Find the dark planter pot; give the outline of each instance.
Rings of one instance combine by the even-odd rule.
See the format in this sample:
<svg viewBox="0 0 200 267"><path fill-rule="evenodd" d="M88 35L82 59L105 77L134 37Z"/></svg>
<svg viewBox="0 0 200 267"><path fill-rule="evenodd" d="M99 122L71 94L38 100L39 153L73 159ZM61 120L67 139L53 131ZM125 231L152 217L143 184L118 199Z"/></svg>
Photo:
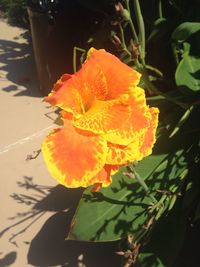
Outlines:
<svg viewBox="0 0 200 267"><path fill-rule="evenodd" d="M31 29L33 46L37 70L40 84L40 88L43 94L48 94L56 81L64 73L72 73L73 71L72 65L73 59L73 50L74 46L82 47L88 39L93 29L94 21L95 19L93 14L83 7L77 4L73 4L66 6L56 13L55 17L51 21L47 12L40 12L28 6L28 11Z"/></svg>

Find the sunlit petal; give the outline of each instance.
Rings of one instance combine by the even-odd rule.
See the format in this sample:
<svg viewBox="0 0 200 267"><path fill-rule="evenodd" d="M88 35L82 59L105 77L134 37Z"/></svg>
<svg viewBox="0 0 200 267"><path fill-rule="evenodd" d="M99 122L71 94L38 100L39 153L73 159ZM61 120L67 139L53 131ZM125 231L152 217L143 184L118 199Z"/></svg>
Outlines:
<svg viewBox="0 0 200 267"><path fill-rule="evenodd" d="M112 131L116 131L121 125L127 121L130 116L131 112L131 110L130 106L125 104L119 100L115 101L102 101L96 100L91 108L85 113L77 119L75 119L73 123L75 127L88 131L99 134L104 134Z"/></svg>
<svg viewBox="0 0 200 267"><path fill-rule="evenodd" d="M108 148L109 146L106 162L108 164L117 164L122 165L127 164L130 162L138 161L151 154L152 153L152 149L156 139L155 136L156 129L158 124L158 114L159 112L157 108L150 108L149 112L150 112L151 117L149 121L149 126L145 128L141 128L141 131L137 131L133 134L132 132L132 141L127 145L122 145L110 143L108 143Z"/></svg>
<svg viewBox="0 0 200 267"><path fill-rule="evenodd" d="M51 104L51 105L56 106L62 109L75 115L81 114L83 112L82 105L82 101L81 96L78 90L77 89L76 82L74 76L66 76L70 78L66 79L62 77L67 75L63 75L60 80L58 80L50 94L44 99Z"/></svg>
<svg viewBox="0 0 200 267"><path fill-rule="evenodd" d="M121 165L126 165L131 162L138 161L142 159L142 154L140 151L140 145L141 141L139 137L140 136L137 136L130 146L124 146L116 144L109 143L108 146L108 151L107 155L106 164Z"/></svg>
<svg viewBox="0 0 200 267"><path fill-rule="evenodd" d="M152 152L152 148L156 140L156 131L158 124L158 118L159 112L158 108L150 108L149 110L151 115L150 126L148 128L144 137L144 140L142 145L140 149L141 153L145 156L147 156L151 154Z"/></svg>
<svg viewBox="0 0 200 267"><path fill-rule="evenodd" d="M94 176L98 174L105 164L107 152L107 145L105 140L100 136L89 136L80 134L72 125L70 121L65 120L63 129L57 129L48 135L44 141L42 148L43 155L49 171L52 176L60 183L68 187L86 187L91 184L91 180ZM98 182L97 178L94 182Z"/></svg>
<svg viewBox="0 0 200 267"><path fill-rule="evenodd" d="M93 48L89 50L88 54L88 58L86 63L94 65L98 64L103 72L107 83L108 91L107 95L106 100L116 99L117 98L122 94L128 93L131 89L138 85L141 74L131 68L125 64L120 61L117 57L107 52L103 49L97 50Z"/></svg>
<svg viewBox="0 0 200 267"><path fill-rule="evenodd" d="M129 100L129 106L131 110L131 113L128 119L122 123L121 124L120 128L116 131L115 131L108 133L108 132L103 136L105 137L107 141L117 144L122 145L127 145L129 144L138 136L139 132L144 132L149 127L152 116L146 103L144 92L144 90L140 88L136 87Z"/></svg>

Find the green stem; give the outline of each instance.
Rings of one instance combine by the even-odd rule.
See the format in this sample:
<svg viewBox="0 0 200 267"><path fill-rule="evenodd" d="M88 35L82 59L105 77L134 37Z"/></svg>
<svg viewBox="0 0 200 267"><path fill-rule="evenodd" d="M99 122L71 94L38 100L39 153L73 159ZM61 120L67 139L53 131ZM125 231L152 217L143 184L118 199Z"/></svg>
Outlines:
<svg viewBox="0 0 200 267"><path fill-rule="evenodd" d="M139 41L135 28L135 27L131 18L131 14L130 16L130 20L129 21L130 26L133 36L133 38L138 45ZM126 0L126 7L129 13L130 15L131 13L129 4L129 0Z"/></svg>
<svg viewBox="0 0 200 267"><path fill-rule="evenodd" d="M126 7L130 15L130 17L129 22L128 20L132 33L134 42L137 44L139 44L139 40L136 32L135 27L131 18L131 13L129 4L129 0L124 1L126 2ZM139 59L135 59L134 62L136 66L138 69L141 68L141 65L139 61L137 60ZM140 44L138 48L140 60L142 57L141 55L142 51L141 53L141 49Z"/></svg>
<svg viewBox="0 0 200 267"><path fill-rule="evenodd" d="M123 46L123 50L125 50L130 57L131 55L131 54L126 45L124 34L124 31L120 23L119 26L120 32L122 44Z"/></svg>
<svg viewBox="0 0 200 267"><path fill-rule="evenodd" d="M179 62L180 64L179 55L179 51L178 53L177 48L175 44L173 42L171 46L172 48L172 50L174 57L175 62L178 67Z"/></svg>
<svg viewBox="0 0 200 267"><path fill-rule="evenodd" d="M74 47L73 52L73 68L74 74L77 70L77 51L84 53L86 52L86 50L78 47Z"/></svg>
<svg viewBox="0 0 200 267"><path fill-rule="evenodd" d="M161 71L154 67L150 65L146 65L146 69L150 70L159 76L159 77L163 78L163 73Z"/></svg>
<svg viewBox="0 0 200 267"><path fill-rule="evenodd" d="M135 12L136 17L139 31L139 42L141 47L141 51L140 55L142 64L145 65L145 29L143 17L141 11L139 0L134 0L134 4Z"/></svg>
<svg viewBox="0 0 200 267"><path fill-rule="evenodd" d="M126 46L124 35L124 32L122 27L120 23L119 26L121 38L122 43L125 48Z"/></svg>
<svg viewBox="0 0 200 267"><path fill-rule="evenodd" d="M180 129L180 128L185 122L188 118L192 112L194 108L194 106L192 106L188 108L182 116L177 125L172 132L169 137L170 138L172 138Z"/></svg>
<svg viewBox="0 0 200 267"><path fill-rule="evenodd" d="M151 192L149 188L145 182L135 170L134 167L128 166L127 168L129 172L129 176L132 178L137 180L137 181L142 187L146 193L151 199L154 202L152 203L157 203L157 201L154 196L150 194Z"/></svg>
<svg viewBox="0 0 200 267"><path fill-rule="evenodd" d="M133 23L131 17L131 13L129 4L129 0L126 0L126 7L130 15L130 19L129 22L133 36L134 40L138 43L139 39L138 41L138 37Z"/></svg>
<svg viewBox="0 0 200 267"><path fill-rule="evenodd" d="M158 5L159 18L163 18L162 5L162 0L159 0Z"/></svg>

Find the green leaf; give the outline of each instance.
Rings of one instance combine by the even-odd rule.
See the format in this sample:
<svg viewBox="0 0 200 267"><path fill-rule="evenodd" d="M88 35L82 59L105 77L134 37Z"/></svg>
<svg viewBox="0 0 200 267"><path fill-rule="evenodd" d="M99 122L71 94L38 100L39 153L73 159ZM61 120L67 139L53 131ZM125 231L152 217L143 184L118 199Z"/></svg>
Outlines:
<svg viewBox="0 0 200 267"><path fill-rule="evenodd" d="M195 221L199 219L200 219L200 203L198 203L195 214L194 221Z"/></svg>
<svg viewBox="0 0 200 267"><path fill-rule="evenodd" d="M191 136L193 141L193 146L191 151L190 154L192 154L191 161L190 175L189 176L187 180L187 183L183 197L183 207L185 211L189 213L191 208L192 209L194 214L194 206L196 206L198 202L199 204L200 186L200 181L199 177L200 169L200 149L199 128L199 124L197 128L196 127L197 133L197 138L193 135ZM196 214L194 215L194 219L198 218L200 214L198 214L198 207L197 205ZM198 120L199 113L200 112L196 113L196 117ZM191 218L191 213L190 216Z"/></svg>
<svg viewBox="0 0 200 267"><path fill-rule="evenodd" d="M177 42L183 42L193 34L199 31L200 29L200 23L196 22L184 22L177 27L172 34L172 39Z"/></svg>
<svg viewBox="0 0 200 267"><path fill-rule="evenodd" d="M120 239L131 232L136 238L140 236L142 227L147 221L147 208L151 200L143 191L136 181L123 176L123 168L120 173L116 174L113 178L113 182L110 187L102 189L97 193L91 193L89 187L84 193L83 197L80 202L72 223L68 239L91 241L108 241ZM196 124L196 117L200 113L195 108L187 123L177 135L169 139L167 133L164 129L154 148L154 153L139 163L137 167L137 171L147 184L151 190L161 189L162 190L169 190L169 188L182 188L186 176L182 174L189 172L192 180L194 174L190 172L195 162L196 166L198 147L199 137L198 132L192 132ZM180 251L184 238L186 226L186 220L188 213L188 206L185 210L181 197L177 194L177 200L172 210L163 214L153 226L150 242L141 249L138 262L135 266L141 266L166 267L171 266ZM178 123L179 117L172 107L168 110L167 116ZM166 119L166 106L164 113L161 108L160 122L161 126ZM154 196L158 199L162 198L164 195L154 192ZM188 198L184 196L185 201L188 203ZM180 116L185 112L180 108L181 113ZM198 175L195 175L198 181ZM177 193L178 191L172 191Z"/></svg>
<svg viewBox="0 0 200 267"><path fill-rule="evenodd" d="M196 92L200 90L200 58L192 56L187 53L183 53L183 58L179 64L176 70L175 77L176 83L179 88L184 92L192 92L190 91Z"/></svg>
<svg viewBox="0 0 200 267"><path fill-rule="evenodd" d="M162 267L166 267L173 266L174 261L176 260L177 256L180 252L185 236L187 223L187 219L185 215L182 211L181 201L178 201L175 208L169 213L167 217L163 216L155 226L152 232L152 237L150 241L139 256L138 262L135 266L149 267L147 266Z"/></svg>
<svg viewBox="0 0 200 267"><path fill-rule="evenodd" d="M68 238L71 239L98 241L110 241L119 239L127 234L130 229L133 228L135 233L140 228L147 218L145 211L150 200L149 198L144 196L144 194L140 189L138 185L122 175L123 170L114 176L112 185L107 188L103 189L99 192L95 193L90 192L91 188L88 188L84 193L74 218ZM135 194L133 194L133 189Z"/></svg>
<svg viewBox="0 0 200 267"><path fill-rule="evenodd" d="M136 180L132 180L123 175L124 168L119 173L114 176L112 185L106 188L101 189L98 193L90 193L91 188L86 189L80 202L74 218L72 224L68 239L72 239L90 241L108 241L117 240L125 236L130 232L134 234L135 237L140 234L142 227L148 218L147 213L147 209L151 201L150 197L145 195L144 190L139 185ZM179 175L186 167L184 149L179 149L176 153L172 152L167 154L163 152L148 157L139 163L136 169L140 175L147 183L152 190L161 189L166 190L168 186L179 181ZM160 141L160 148L164 149L161 144L166 144L166 139L162 137Z"/></svg>
<svg viewBox="0 0 200 267"><path fill-rule="evenodd" d="M166 32L170 30L171 25L169 25L169 21L166 21L168 20L164 18L160 18L158 19L154 22L153 29L149 36L147 40L147 43L152 42L156 42L160 40L158 39L161 39L166 33Z"/></svg>
<svg viewBox="0 0 200 267"><path fill-rule="evenodd" d="M161 261L158 257L156 257L154 253L140 253L136 264L135 267L142 267L140 266L145 267L167 267L163 265Z"/></svg>

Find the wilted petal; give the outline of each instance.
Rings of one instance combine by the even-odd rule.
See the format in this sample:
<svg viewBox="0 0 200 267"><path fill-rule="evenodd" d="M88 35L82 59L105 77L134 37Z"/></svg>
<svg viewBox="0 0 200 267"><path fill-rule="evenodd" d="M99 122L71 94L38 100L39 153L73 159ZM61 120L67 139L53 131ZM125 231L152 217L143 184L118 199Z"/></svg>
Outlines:
<svg viewBox="0 0 200 267"><path fill-rule="evenodd" d="M93 177L102 169L105 164L107 152L107 146L106 142L102 137L98 136L89 136L81 134L72 126L71 121L65 120L64 123L64 127L61 129L57 129L48 135L44 141L42 148L43 155L49 171L54 178L60 183L68 187L86 187L90 185ZM98 182L97 180L94 182Z"/></svg>

